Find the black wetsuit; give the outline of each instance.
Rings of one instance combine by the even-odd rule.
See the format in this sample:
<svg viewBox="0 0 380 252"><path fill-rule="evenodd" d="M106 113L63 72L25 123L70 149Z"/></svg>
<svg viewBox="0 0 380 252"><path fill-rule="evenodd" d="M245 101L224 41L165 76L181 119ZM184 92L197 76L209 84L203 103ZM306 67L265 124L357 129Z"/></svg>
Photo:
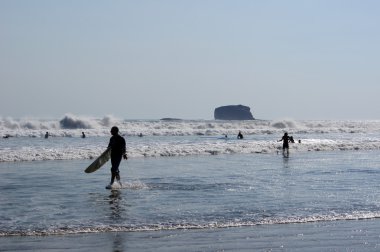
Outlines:
<svg viewBox="0 0 380 252"><path fill-rule="evenodd" d="M123 156L126 152L126 144L125 140L122 136L118 135L115 135L110 138L110 142L109 143L108 148L111 148L111 166L112 164L111 172L116 174L117 176L119 173L119 169L118 169Z"/></svg>
<svg viewBox="0 0 380 252"><path fill-rule="evenodd" d="M284 135L281 140L283 140L283 149L288 149L289 147L289 136L286 136Z"/></svg>

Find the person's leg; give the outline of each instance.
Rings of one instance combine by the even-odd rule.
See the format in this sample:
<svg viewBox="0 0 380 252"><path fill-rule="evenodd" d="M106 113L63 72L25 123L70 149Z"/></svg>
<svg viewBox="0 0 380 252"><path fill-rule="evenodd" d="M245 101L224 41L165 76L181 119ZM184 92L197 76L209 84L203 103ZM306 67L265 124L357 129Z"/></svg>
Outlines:
<svg viewBox="0 0 380 252"><path fill-rule="evenodd" d="M122 184L120 180L120 173L119 171L116 175L117 182L118 182L121 187L122 185Z"/></svg>
<svg viewBox="0 0 380 252"><path fill-rule="evenodd" d="M119 168L119 167L122 157L118 158L111 158L111 166L112 164L111 173L111 185L112 185L115 179L115 178L119 181L120 181Z"/></svg>
<svg viewBox="0 0 380 252"><path fill-rule="evenodd" d="M111 171L111 180L110 184L112 185L114 182L116 175L116 173Z"/></svg>

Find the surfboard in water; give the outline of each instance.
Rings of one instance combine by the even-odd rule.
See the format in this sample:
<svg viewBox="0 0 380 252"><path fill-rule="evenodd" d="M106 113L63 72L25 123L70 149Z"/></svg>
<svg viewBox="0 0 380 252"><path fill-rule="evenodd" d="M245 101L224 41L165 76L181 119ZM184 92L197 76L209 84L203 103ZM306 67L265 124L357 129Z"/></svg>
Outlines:
<svg viewBox="0 0 380 252"><path fill-rule="evenodd" d="M109 148L103 152L93 163L88 166L85 170L86 173L91 173L97 170L103 166L110 158L111 152L111 148Z"/></svg>

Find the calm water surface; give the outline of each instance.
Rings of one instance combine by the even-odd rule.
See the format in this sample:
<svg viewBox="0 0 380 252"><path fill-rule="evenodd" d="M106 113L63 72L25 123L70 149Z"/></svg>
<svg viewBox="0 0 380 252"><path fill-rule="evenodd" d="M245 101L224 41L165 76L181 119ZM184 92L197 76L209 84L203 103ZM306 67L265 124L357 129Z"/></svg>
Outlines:
<svg viewBox="0 0 380 252"><path fill-rule="evenodd" d="M104 189L110 178L109 164L92 174L86 174L82 171L92 160L16 162L0 162L0 236L55 234L100 233L115 231L150 231L195 229L206 230L210 228L246 227L281 224L290 225L297 223L324 221L328 223L338 220L347 221L354 219L370 219L380 217L380 151L337 151L333 152L314 152L292 153L289 159L276 154L240 154L205 156L146 158L130 159L122 163L121 171L123 188L114 192Z"/></svg>

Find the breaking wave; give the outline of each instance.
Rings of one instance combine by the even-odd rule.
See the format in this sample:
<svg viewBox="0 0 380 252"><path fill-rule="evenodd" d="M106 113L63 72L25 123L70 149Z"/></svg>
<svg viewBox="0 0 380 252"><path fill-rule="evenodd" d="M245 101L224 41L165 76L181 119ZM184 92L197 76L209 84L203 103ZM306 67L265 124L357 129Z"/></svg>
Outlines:
<svg viewBox="0 0 380 252"><path fill-rule="evenodd" d="M0 118L0 162L13 161L56 160L91 159L100 155L106 146L110 135L109 130L111 126L115 125L119 127L121 134L127 137L127 151L130 157L150 157L229 154L238 153L278 153L282 147L281 143L277 142L284 132L289 132L297 141L290 146L291 151L304 152L308 151L375 150L380 150L380 121L299 121L289 120L267 121L260 120L248 121L167 120L121 120L112 116L106 116L101 119L67 114L60 120L47 120ZM54 140L49 141L38 141L44 137L47 130ZM236 133L242 131L245 136L244 140L236 140ZM77 140L83 131L88 137L88 141ZM141 138L133 137L141 134L146 137ZM1 138L13 138L13 140ZM225 135L229 136L226 140Z"/></svg>
<svg viewBox="0 0 380 252"><path fill-rule="evenodd" d="M105 117L101 119L97 119L81 117L76 117L78 116L68 114L68 115L63 116L65 117L59 121L60 127L62 129L94 129L104 127L110 127L114 124L118 123L118 120L116 119L112 116L105 116Z"/></svg>
<svg viewBox="0 0 380 252"><path fill-rule="evenodd" d="M127 148L128 155L133 158L150 157L166 157L200 155L209 155L232 154L238 153L243 154L279 154L282 149L282 145L276 141L256 141L252 140L242 141L231 141L217 140L215 141L203 141L196 143L179 142L161 143L133 143L129 142ZM106 140L104 140L103 145L93 146L88 147L84 146L57 146L49 148L39 147L0 148L0 162L32 161L51 160L69 160L92 159L100 155L104 150L106 146ZM380 139L371 141L360 139L354 140L305 139L301 143L295 143L290 145L290 152L324 151L348 151L371 150L380 150Z"/></svg>
<svg viewBox="0 0 380 252"><path fill-rule="evenodd" d="M101 136L108 136L110 127L115 125L118 126L123 134L132 136L141 134L155 136L186 136L197 135L212 136L230 134L236 135L239 130L248 135L271 134L278 134L286 131L293 134L324 133L380 133L380 121L297 121L288 119L271 121L263 120L241 121L190 120L124 120L109 116L97 118L67 114L61 119L57 120L35 119L25 118L21 119L5 118L0 117L0 135L5 136L26 136L43 137L46 131L55 136L71 136L82 130L88 130L92 135Z"/></svg>
<svg viewBox="0 0 380 252"><path fill-rule="evenodd" d="M380 218L380 212L370 212L356 211L351 213L344 213L340 214L334 213L323 215L315 215L303 217L294 216L273 218L269 217L258 220L244 220L246 221L233 220L215 221L207 223L186 223L182 222L178 223L167 223L138 225L125 225L121 224L109 225L104 224L100 225L78 225L56 226L52 226L48 228L25 229L4 230L0 230L0 237L13 236L36 236L59 235L93 233L116 232L133 232L156 231L184 230L197 229L210 229L244 227L248 227L262 225L287 224L292 224L311 223L323 221L336 221L365 220Z"/></svg>

